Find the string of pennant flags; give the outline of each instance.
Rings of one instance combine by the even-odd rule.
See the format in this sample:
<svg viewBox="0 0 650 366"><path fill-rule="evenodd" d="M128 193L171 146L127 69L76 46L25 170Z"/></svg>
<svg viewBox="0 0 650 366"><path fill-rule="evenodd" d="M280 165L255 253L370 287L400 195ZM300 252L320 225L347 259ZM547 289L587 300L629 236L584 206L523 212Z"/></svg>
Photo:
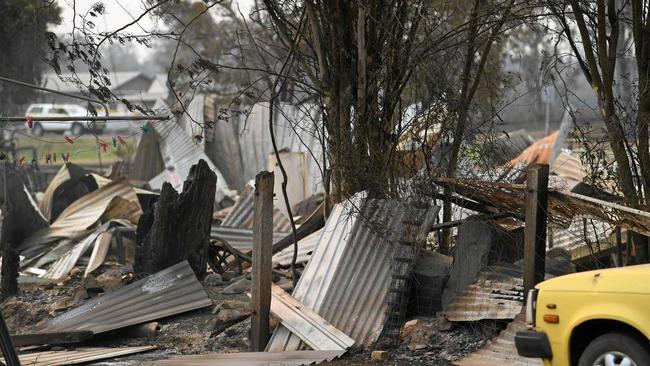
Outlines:
<svg viewBox="0 0 650 366"><path fill-rule="evenodd" d="M145 135L149 132L150 128L147 124L140 127L138 132L128 135L118 135L112 136L110 142L103 139L93 133L91 134L96 138L97 146L89 149L80 150L69 152L49 152L37 157L33 157L29 164L34 168L40 160L48 164L57 164L59 157L62 162L69 162L72 157L87 152L99 150L104 153L108 152L109 146L117 149L122 145L127 145L126 139L142 134ZM0 130L13 132L34 140L50 144L61 144L74 145L76 140L82 136L63 136L63 141L45 140L19 130L7 128L0 128ZM26 124L28 129L32 129L34 126L33 120L30 116L26 116ZM17 161L17 165L24 166L28 163L25 156L21 156ZM0 151L0 161L5 161L9 158L6 153Z"/></svg>

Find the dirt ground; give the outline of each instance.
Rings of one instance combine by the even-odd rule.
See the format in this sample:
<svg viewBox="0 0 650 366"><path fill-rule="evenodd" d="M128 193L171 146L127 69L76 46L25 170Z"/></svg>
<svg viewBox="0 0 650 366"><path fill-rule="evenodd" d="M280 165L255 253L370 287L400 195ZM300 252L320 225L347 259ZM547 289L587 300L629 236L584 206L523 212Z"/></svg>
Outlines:
<svg viewBox="0 0 650 366"><path fill-rule="evenodd" d="M214 286L205 286L206 291L213 302L213 306L159 320L160 330L154 337L129 338L125 331L116 331L96 336L88 342L74 346L109 347L155 345L159 348L151 352L94 363L98 365L133 365L177 355L242 352L250 351L248 335L251 323L248 319L228 328L216 336L211 335L216 323L215 307L243 312L248 311L249 299L245 294L222 294L223 289L229 282ZM504 325L492 321L461 324L453 324L438 318L418 318L407 323L402 331L401 344L397 347L387 350L390 356L387 360L379 362L371 360L371 350L353 349L340 359L322 363L322 365L450 365L455 360L481 347L488 339L497 334ZM17 334L32 332L48 320L81 303L86 293L80 279L80 273L75 274L59 284L21 284L19 295L6 300L2 305L3 314L12 333ZM272 328L278 321L272 320ZM127 278L124 282L136 280Z"/></svg>

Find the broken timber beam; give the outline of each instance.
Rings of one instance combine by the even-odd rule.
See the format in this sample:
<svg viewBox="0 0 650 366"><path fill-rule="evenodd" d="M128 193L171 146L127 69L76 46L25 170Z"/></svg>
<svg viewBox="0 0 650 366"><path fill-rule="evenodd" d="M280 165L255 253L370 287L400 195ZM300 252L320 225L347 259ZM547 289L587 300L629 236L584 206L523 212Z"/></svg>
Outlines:
<svg viewBox="0 0 650 366"><path fill-rule="evenodd" d="M325 223L324 210L324 203L321 203L318 207L305 221L305 222L296 229L296 238L298 241L304 238L323 227ZM273 245L273 255L294 244L293 234L291 233L274 244Z"/></svg>
<svg viewBox="0 0 650 366"><path fill-rule="evenodd" d="M525 218L524 261L524 268L523 281L525 294L538 283L543 281L545 272L546 239L548 196L548 186L549 166L545 164L536 164L528 167L527 178Z"/></svg>
<svg viewBox="0 0 650 366"><path fill-rule="evenodd" d="M252 293L251 341L253 351L263 352L269 340L269 317L271 302L273 231L273 206L274 172L262 171L256 177L254 204L253 237L252 270Z"/></svg>
<svg viewBox="0 0 650 366"><path fill-rule="evenodd" d="M0 312L0 349L7 366L20 366L20 362L17 355L12 339L10 335L2 314Z"/></svg>
<svg viewBox="0 0 650 366"><path fill-rule="evenodd" d="M88 340L92 337L93 333L92 331L72 331L70 332L64 332L46 333L32 334L12 335L11 337L15 346L20 347L38 345L54 345L73 344Z"/></svg>

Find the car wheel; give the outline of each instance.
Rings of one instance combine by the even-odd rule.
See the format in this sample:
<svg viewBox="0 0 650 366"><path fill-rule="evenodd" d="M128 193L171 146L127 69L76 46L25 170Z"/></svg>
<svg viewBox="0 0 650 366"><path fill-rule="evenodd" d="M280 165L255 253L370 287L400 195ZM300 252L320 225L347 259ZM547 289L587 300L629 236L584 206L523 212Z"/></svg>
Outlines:
<svg viewBox="0 0 650 366"><path fill-rule="evenodd" d="M75 122L71 127L71 131L74 136L79 136L83 134L84 130L83 125L82 125L79 123Z"/></svg>
<svg viewBox="0 0 650 366"><path fill-rule="evenodd" d="M639 366L650 365L650 355L645 347L633 337L620 333L607 333L593 340L586 348L580 357L578 366Z"/></svg>
<svg viewBox="0 0 650 366"><path fill-rule="evenodd" d="M34 136L43 136L44 132L44 129L41 124L37 122L38 123L35 123L31 131Z"/></svg>

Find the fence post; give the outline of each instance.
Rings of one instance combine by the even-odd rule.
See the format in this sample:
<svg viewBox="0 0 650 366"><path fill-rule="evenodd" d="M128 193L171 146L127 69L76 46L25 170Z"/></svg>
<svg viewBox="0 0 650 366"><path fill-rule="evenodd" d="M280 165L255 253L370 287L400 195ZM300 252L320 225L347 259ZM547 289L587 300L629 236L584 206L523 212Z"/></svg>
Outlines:
<svg viewBox="0 0 650 366"><path fill-rule="evenodd" d="M525 220L524 266L523 282L524 286L525 294L537 284L544 280L545 270L546 238L547 220L548 177L549 173L549 166L545 164L536 164L529 167L527 173Z"/></svg>
<svg viewBox="0 0 650 366"><path fill-rule="evenodd" d="M253 239L252 268L252 295L251 304L252 308L251 327L251 340L253 351L263 352L269 340L269 316L271 299L273 232L273 204L274 176L273 172L262 171L256 177L254 204Z"/></svg>

